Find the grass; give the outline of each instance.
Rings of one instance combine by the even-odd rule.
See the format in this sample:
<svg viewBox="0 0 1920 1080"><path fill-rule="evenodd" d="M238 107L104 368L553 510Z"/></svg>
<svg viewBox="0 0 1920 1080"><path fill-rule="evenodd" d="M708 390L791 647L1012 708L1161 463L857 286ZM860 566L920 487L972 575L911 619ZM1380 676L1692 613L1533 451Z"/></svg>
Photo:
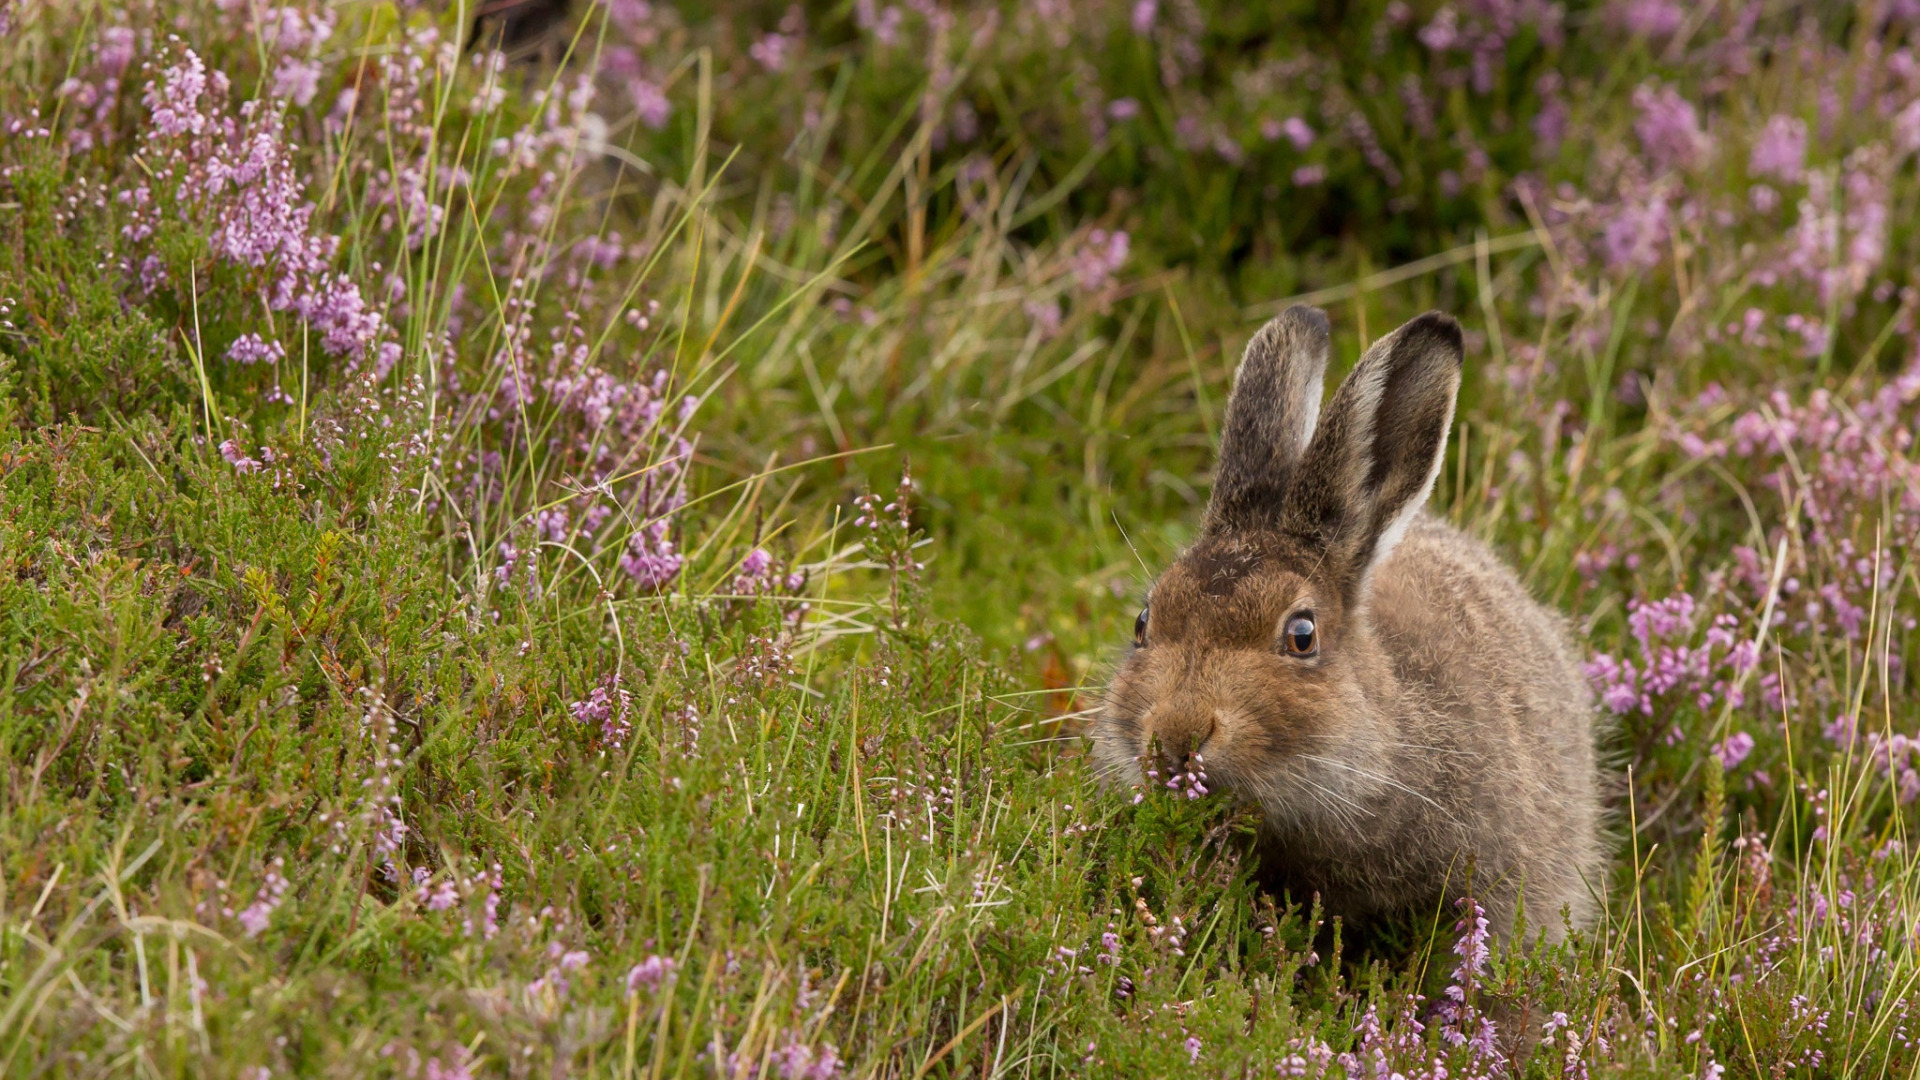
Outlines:
<svg viewBox="0 0 1920 1080"><path fill-rule="evenodd" d="M1579 1075L1898 1076L1913 1075L1915 735L1916 356L1912 27L1868 8L1685 12L1674 26L1612 4L1499 26L1473 11L1082 5L1067 13L838 9L581 12L512 61L457 46L465 10L362 2L296 7L304 22L191 2L72 7L26 1L0 51L0 1075L533 1076ZM1336 375L1404 317L1439 306L1468 326L1471 365L1434 511L1493 543L1578 629L1604 700L1617 844L1607 921L1559 949L1497 948L1484 966L1459 959L1454 911L1353 928L1257 888L1250 810L1098 784L1080 736L1148 580L1194 533L1234 358L1261 318L1301 293L1333 315ZM1526 1043L1455 1045L1437 1003L1450 989ZM1757 153L1778 120L1803 124L1795 169ZM232 85L187 93L187 48ZM170 133L154 116L166 101L207 122ZM1556 108L1583 138L1546 139ZM268 359L233 358L251 333Z"/></svg>

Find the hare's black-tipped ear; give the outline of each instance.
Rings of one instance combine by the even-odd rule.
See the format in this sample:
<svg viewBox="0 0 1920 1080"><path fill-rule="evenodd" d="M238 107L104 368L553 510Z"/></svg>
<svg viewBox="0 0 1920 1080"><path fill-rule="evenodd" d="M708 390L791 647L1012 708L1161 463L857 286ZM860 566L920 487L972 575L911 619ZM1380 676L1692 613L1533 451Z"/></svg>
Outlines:
<svg viewBox="0 0 1920 1080"><path fill-rule="evenodd" d="M1431 491L1441 467L1460 382L1463 357L1462 333L1455 319L1430 312L1412 320L1370 348L1333 397L1296 471L1285 501L1284 529L1322 544L1350 593L1358 593L1371 571L1392 550Z"/></svg>
<svg viewBox="0 0 1920 1080"><path fill-rule="evenodd" d="M1318 309L1294 305L1266 324L1249 342L1238 369L1226 412L1218 469L1205 523L1209 531L1277 519L1291 474L1310 442L1319 413L1329 343L1328 317Z"/></svg>

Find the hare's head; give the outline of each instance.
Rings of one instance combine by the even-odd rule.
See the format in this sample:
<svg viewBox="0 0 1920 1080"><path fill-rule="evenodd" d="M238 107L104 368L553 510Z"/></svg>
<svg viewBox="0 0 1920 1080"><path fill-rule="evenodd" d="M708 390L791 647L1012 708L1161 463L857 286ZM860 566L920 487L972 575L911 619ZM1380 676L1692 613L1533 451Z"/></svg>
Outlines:
<svg viewBox="0 0 1920 1080"><path fill-rule="evenodd" d="M1424 503L1440 470L1460 379L1463 340L1457 323L1440 313L1418 317L1370 348L1322 411L1320 407L1328 347L1328 321L1319 310L1294 306L1265 326L1247 346L1228 405L1214 487L1199 540L1153 584L1136 624L1133 646L1117 671L1095 731L1098 755L1106 769L1137 780L1143 758L1161 778L1182 770L1196 753L1209 780L1260 802L1270 816L1299 817L1310 805L1342 817L1342 803L1383 777L1365 759L1381 738L1379 710L1391 707L1398 685L1373 636L1367 612L1370 581Z"/></svg>

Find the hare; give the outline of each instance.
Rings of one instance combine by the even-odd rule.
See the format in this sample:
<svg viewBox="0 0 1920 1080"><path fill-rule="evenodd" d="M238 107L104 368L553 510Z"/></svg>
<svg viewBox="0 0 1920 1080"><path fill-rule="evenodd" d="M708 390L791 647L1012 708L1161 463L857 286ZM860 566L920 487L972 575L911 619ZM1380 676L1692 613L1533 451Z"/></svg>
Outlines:
<svg viewBox="0 0 1920 1080"><path fill-rule="evenodd" d="M1441 313L1421 315L1371 347L1322 411L1320 407L1329 340L1325 313L1296 305L1267 324L1247 346L1227 407L1217 474L1199 538L1153 585L1093 728L1096 758L1107 772L1138 782L1201 776L1259 804L1263 814L1262 863L1301 900L1317 892L1326 911L1351 920L1476 897L1500 938L1510 938L1523 896L1528 925L1552 941L1592 923L1604 888L1604 856L1593 700L1562 618L1535 601L1492 550L1422 511L1441 468L1461 378L1463 347L1459 324Z"/></svg>

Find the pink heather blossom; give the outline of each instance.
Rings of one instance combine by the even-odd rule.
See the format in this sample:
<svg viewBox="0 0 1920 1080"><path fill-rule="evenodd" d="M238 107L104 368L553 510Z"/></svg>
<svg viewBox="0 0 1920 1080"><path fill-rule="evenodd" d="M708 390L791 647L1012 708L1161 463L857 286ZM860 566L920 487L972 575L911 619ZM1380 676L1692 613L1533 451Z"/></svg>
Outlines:
<svg viewBox="0 0 1920 1080"><path fill-rule="evenodd" d="M1189 1036L1184 1043L1184 1047L1189 1057L1190 1064L1197 1064L1203 1048L1201 1040L1197 1037Z"/></svg>
<svg viewBox="0 0 1920 1080"><path fill-rule="evenodd" d="M279 342L267 342L256 334L248 333L242 335L234 341L227 351L226 358L230 361L244 365L260 363L273 363L285 358L285 351Z"/></svg>
<svg viewBox="0 0 1920 1080"><path fill-rule="evenodd" d="M1545 159L1557 152L1565 139L1570 122L1570 109L1562 92L1562 80L1557 72L1547 72L1540 77L1536 85L1542 103L1530 125L1537 144L1535 151L1536 158Z"/></svg>
<svg viewBox="0 0 1920 1080"><path fill-rule="evenodd" d="M829 1044L816 1048L794 1038L786 1046L773 1052L773 1061L781 1080L829 1080L842 1074L843 1065L836 1046Z"/></svg>
<svg viewBox="0 0 1920 1080"><path fill-rule="evenodd" d="M1458 12L1449 4L1443 4L1429 23L1418 32L1417 36L1421 43L1434 52L1443 52L1451 48L1459 39Z"/></svg>
<svg viewBox="0 0 1920 1080"><path fill-rule="evenodd" d="M1601 245L1606 266L1617 270L1631 267L1650 268L1657 265L1665 258L1669 236L1669 211L1665 191L1656 189L1645 193L1643 200L1626 199L1609 218L1602 232Z"/></svg>
<svg viewBox="0 0 1920 1080"><path fill-rule="evenodd" d="M792 40L784 35L776 33L768 33L756 41L749 49L749 55L770 71L781 71L786 68L793 45Z"/></svg>
<svg viewBox="0 0 1920 1080"><path fill-rule="evenodd" d="M217 76L211 87L204 62L191 50L186 50L180 64L166 70L161 78L149 84L142 98L150 110L152 127L163 136L174 137L187 135L198 136L208 129L209 119L200 109L199 99L211 89L215 97L223 97L227 89L224 76Z"/></svg>
<svg viewBox="0 0 1920 1080"><path fill-rule="evenodd" d="M652 4L644 0L607 0L606 7L609 18L624 34L636 38L649 35L651 31L649 26L654 14Z"/></svg>
<svg viewBox="0 0 1920 1080"><path fill-rule="evenodd" d="M622 501L629 507L635 527L618 562L621 570L643 590L662 589L677 577L684 563L671 536L674 518L686 502L686 471L694 451L690 441L663 428L668 424L667 371L658 371L649 379L620 379L586 361L591 352L577 341L554 343L553 374L536 386L519 375L518 349L503 350L499 363L516 374L501 382L495 411L502 417L516 414L516 402L543 390L548 401L579 424L573 445L580 453L598 455L605 464L597 466L592 480L603 480L615 463L607 458L609 438L644 444L657 439L658 447L650 464L640 470ZM697 403L693 398L682 398L678 417L683 424ZM524 322L525 306L515 298L516 322ZM634 475L630 466L622 474Z"/></svg>
<svg viewBox="0 0 1920 1080"><path fill-rule="evenodd" d="M1280 124L1281 133L1292 143L1296 150L1305 151L1316 141L1316 133L1308 123L1298 116L1290 116Z"/></svg>
<svg viewBox="0 0 1920 1080"><path fill-rule="evenodd" d="M1711 148L1711 140L1701 127L1696 107L1671 86L1643 84L1633 92L1632 101L1639 113L1633 125L1647 158L1656 170L1686 169L1701 163Z"/></svg>
<svg viewBox="0 0 1920 1080"><path fill-rule="evenodd" d="M635 531L629 539L627 551L619 560L619 567L643 590L657 590L669 584L679 573L684 561L668 534L668 522L655 521Z"/></svg>
<svg viewBox="0 0 1920 1080"><path fill-rule="evenodd" d="M1140 113L1140 107L1138 101L1130 97L1116 98L1108 104L1106 112L1109 119L1116 121L1124 121L1133 119Z"/></svg>
<svg viewBox="0 0 1920 1080"><path fill-rule="evenodd" d="M660 130L664 128L671 114L671 104L660 85L647 78L636 76L628 81L627 86L629 95L641 123L653 130Z"/></svg>
<svg viewBox="0 0 1920 1080"><path fill-rule="evenodd" d="M285 119L282 105L258 101L245 102L235 116L226 110L227 80L219 72L208 73L202 60L189 49L148 86L144 98L153 118L140 150L151 171L147 182L121 193L133 216L122 235L137 243L152 236L158 217L175 215L206 228L207 243L216 258L261 276L270 309L295 313L321 332L321 346L334 355L360 355L388 331L383 317L367 305L355 284L330 269L339 240L312 228L313 204L307 200L289 146L284 140ZM140 279L151 288L165 278L158 265L141 264Z"/></svg>
<svg viewBox="0 0 1920 1080"><path fill-rule="evenodd" d="M257 937L267 929L272 914L281 903L289 884L280 872L284 867L284 860L276 858L272 867L268 869L253 902L239 913L237 917L247 937Z"/></svg>
<svg viewBox="0 0 1920 1080"><path fill-rule="evenodd" d="M1713 752L1724 768L1730 770L1746 759L1755 746L1754 736L1742 731L1733 733L1716 746Z"/></svg>
<svg viewBox="0 0 1920 1080"><path fill-rule="evenodd" d="M1165 787L1190 801L1203 797L1209 793L1206 783L1208 778L1204 768L1204 762L1201 754L1193 753L1183 771L1175 771L1165 783Z"/></svg>
<svg viewBox="0 0 1920 1080"><path fill-rule="evenodd" d="M1398 187L1403 178L1402 173L1382 144L1378 136L1362 112L1356 109L1347 113L1344 124L1346 134L1359 148L1364 159L1381 177L1389 187Z"/></svg>
<svg viewBox="0 0 1920 1080"><path fill-rule="evenodd" d="M1797 183L1804 174L1808 134L1805 122L1795 117L1774 114L1769 120L1752 148L1749 169L1756 176L1770 177L1785 183Z"/></svg>
<svg viewBox="0 0 1920 1080"><path fill-rule="evenodd" d="M788 34L777 32L770 32L760 37L749 49L749 55L769 71L780 72L787 68L798 45L797 38Z"/></svg>
<svg viewBox="0 0 1920 1080"><path fill-rule="evenodd" d="M236 471L243 474L259 472L264 468L263 462L247 456L241 445L235 440L230 438L220 443L218 448L224 460L234 467Z"/></svg>
<svg viewBox="0 0 1920 1080"><path fill-rule="evenodd" d="M306 107L317 93L322 68L317 61L285 57L276 64L270 95L277 98L286 98L299 107Z"/></svg>
<svg viewBox="0 0 1920 1080"><path fill-rule="evenodd" d="M1158 0L1135 0L1131 10L1130 21L1133 32L1137 35L1146 35L1151 32L1158 16Z"/></svg>
<svg viewBox="0 0 1920 1080"><path fill-rule="evenodd" d="M555 507L539 511L535 517L535 532L541 539L556 543L563 543L567 540L570 524L570 517L565 507Z"/></svg>
<svg viewBox="0 0 1920 1080"><path fill-rule="evenodd" d="M356 87L349 85L341 90L329 112L325 122L325 127L328 132L334 134L342 133L352 119L358 106L359 93Z"/></svg>
<svg viewBox="0 0 1920 1080"><path fill-rule="evenodd" d="M854 11L856 25L862 30L873 34L877 43L885 48L898 44L903 14L898 6L890 4L880 9L874 0L855 0Z"/></svg>
<svg viewBox="0 0 1920 1080"><path fill-rule="evenodd" d="M1077 287L1084 291L1096 292L1106 287L1126 260L1130 249L1130 238L1127 232L1121 230L1109 231L1094 228L1075 252L1072 260Z"/></svg>
<svg viewBox="0 0 1920 1080"><path fill-rule="evenodd" d="M1893 122L1893 144L1902 154L1911 154L1920 151L1920 99L1916 99L1898 113Z"/></svg>
<svg viewBox="0 0 1920 1080"><path fill-rule="evenodd" d="M1863 147L1849 156L1837 187L1830 173L1821 170L1807 175L1807 191L1798 208L1798 217L1789 233L1784 251L1770 273L1787 272L1816 286L1822 302L1847 301L1865 290L1885 259L1890 221L1889 206L1893 159L1882 144Z"/></svg>
<svg viewBox="0 0 1920 1080"><path fill-rule="evenodd" d="M1637 670L1630 661L1616 659L1606 654L1599 654L1585 666L1588 677L1598 687L1602 706L1618 716L1634 708L1639 702Z"/></svg>
<svg viewBox="0 0 1920 1080"><path fill-rule="evenodd" d="M1654 716L1657 704L1671 694L1704 710L1723 700L1736 709L1746 702L1744 691L1736 688L1738 680L1757 666L1758 654L1752 641L1737 635L1738 618L1726 612L1715 617L1697 645L1693 643L1696 602L1690 594L1682 592L1657 601L1629 600L1628 625L1640 653L1640 664L1601 653L1586 664L1586 672L1605 708L1619 715L1637 708L1643 715Z"/></svg>
<svg viewBox="0 0 1920 1080"><path fill-rule="evenodd" d="M280 53L311 52L321 47L331 38L335 25L333 12L323 7L319 12L310 15L293 6L250 8L254 29L269 47Z"/></svg>
<svg viewBox="0 0 1920 1080"><path fill-rule="evenodd" d="M776 586L774 560L765 549L755 547L743 560L730 589L735 595L752 596L773 592Z"/></svg>
<svg viewBox="0 0 1920 1080"><path fill-rule="evenodd" d="M1033 298L1024 302L1023 309L1034 326L1044 338L1050 338L1058 334L1063 324L1063 313L1059 301L1051 299Z"/></svg>
<svg viewBox="0 0 1920 1080"><path fill-rule="evenodd" d="M1307 165L1295 169L1291 178L1295 186L1304 187L1318 185L1326 179L1326 171L1322 165Z"/></svg>
<svg viewBox="0 0 1920 1080"><path fill-rule="evenodd" d="M123 74L135 55L136 47L135 32L129 27L118 26L102 29L96 53L96 61L102 69L113 75Z"/></svg>
<svg viewBox="0 0 1920 1080"><path fill-rule="evenodd" d="M469 938L478 936L484 940L492 940L499 932L499 908L501 901L500 891L504 884L502 867L496 863L489 870L475 874L462 882L462 891L469 896L478 895L481 889L486 889L482 905L482 923L476 928L471 913L462 919L462 934Z"/></svg>
<svg viewBox="0 0 1920 1080"><path fill-rule="evenodd" d="M472 1056L465 1047L456 1045L449 1054L446 1065L437 1057L429 1058L425 1067L425 1080L476 1080L472 1071Z"/></svg>
<svg viewBox="0 0 1920 1080"><path fill-rule="evenodd" d="M1679 30L1686 16L1686 9L1676 0L1615 0L1609 11L1612 21L1634 35L1656 39L1669 37Z"/></svg>
<svg viewBox="0 0 1920 1080"><path fill-rule="evenodd" d="M91 64L60 84L55 93L68 100L74 113L68 140L76 151L85 152L97 146L113 144L118 134L116 119L122 99L123 79L136 50L136 39L133 29L123 26L111 26L103 29L93 45ZM0 8L5 7L6 0L0 0Z"/></svg>
<svg viewBox="0 0 1920 1080"><path fill-rule="evenodd" d="M626 986L629 995L637 994L642 988L652 992L671 979L678 965L674 959L657 955L650 955L630 969L626 977Z"/></svg>
<svg viewBox="0 0 1920 1080"><path fill-rule="evenodd" d="M583 699L570 704L569 713L577 722L598 726L603 741L616 749L622 747L631 732L632 694L621 685L621 677L616 673L609 675Z"/></svg>

